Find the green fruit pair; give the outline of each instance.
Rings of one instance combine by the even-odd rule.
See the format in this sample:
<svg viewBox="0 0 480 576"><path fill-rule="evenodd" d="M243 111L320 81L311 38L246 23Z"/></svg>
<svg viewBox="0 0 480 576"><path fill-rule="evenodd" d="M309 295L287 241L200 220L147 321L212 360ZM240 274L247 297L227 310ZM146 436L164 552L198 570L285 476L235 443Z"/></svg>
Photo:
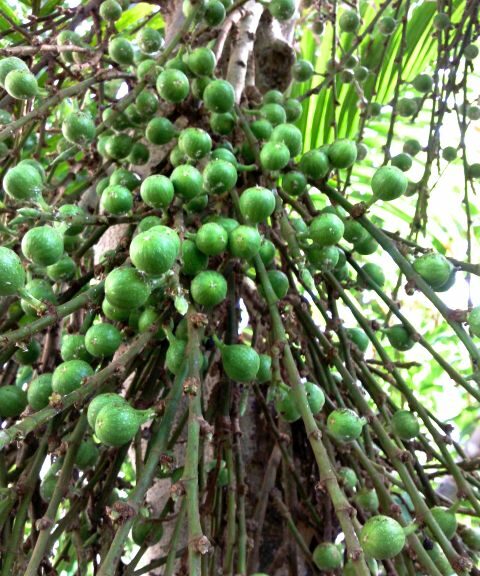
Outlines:
<svg viewBox="0 0 480 576"><path fill-rule="evenodd" d="M319 414L325 403L325 396L322 389L316 384L308 381L303 384L304 390L309 408L313 415ZM300 413L293 394L293 389L290 389L285 397L284 395L280 407L284 409L284 414L280 409L279 411L287 421L293 421L300 418ZM298 414L298 418L290 419Z"/></svg>
<svg viewBox="0 0 480 576"><path fill-rule="evenodd" d="M113 393L104 393L96 396L91 400L88 406L87 413L87 419L88 423L93 430L95 427L96 419L98 414L102 408L108 405L124 405L127 401L122 397L117 394Z"/></svg>
<svg viewBox="0 0 480 576"><path fill-rule="evenodd" d="M297 156L301 153L303 146L303 139L302 132L295 125L287 123L281 123L274 128L270 137L270 141L274 143L283 144L288 148L291 159Z"/></svg>

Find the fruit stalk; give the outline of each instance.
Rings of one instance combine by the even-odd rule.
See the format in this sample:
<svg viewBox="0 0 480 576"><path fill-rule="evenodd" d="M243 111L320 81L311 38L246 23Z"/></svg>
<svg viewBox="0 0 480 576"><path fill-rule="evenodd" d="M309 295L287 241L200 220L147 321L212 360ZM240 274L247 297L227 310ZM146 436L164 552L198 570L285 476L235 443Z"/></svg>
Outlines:
<svg viewBox="0 0 480 576"><path fill-rule="evenodd" d="M187 505L185 498L183 496L178 515L169 544L169 550L166 563L164 576L173 576L175 572L175 563L178 556L182 551L178 551L178 543L185 518Z"/></svg>
<svg viewBox="0 0 480 576"><path fill-rule="evenodd" d="M358 576L368 576L370 572L366 563L363 552L349 514L350 506L346 497L339 485L327 452L321 439L321 435L309 406L304 388L301 384L300 376L286 336L285 330L276 304L277 298L271 284L265 267L258 253L253 259L253 262L265 295L272 324L275 339L284 346L284 363L305 428L319 469L321 481L325 483L326 488L345 536L348 552L356 568ZM240 219L239 199L235 190L231 190L231 195L237 215Z"/></svg>
<svg viewBox="0 0 480 576"><path fill-rule="evenodd" d="M26 339L56 323L60 318L64 318L76 311L84 307L90 303L96 301L103 292L104 282L102 281L90 288L90 289L76 296L69 301L56 307L54 313L47 314L40 318L15 330L10 331L0 335L0 343L7 345L15 343Z"/></svg>
<svg viewBox="0 0 480 576"><path fill-rule="evenodd" d="M392 240L364 216L360 216L358 220L362 225L390 256L404 274L407 279L414 282L415 286L422 291L452 328L471 356L475 363L480 362L480 352L471 338L458 322L452 320L450 312L448 308L427 283L416 273L411 265L408 261L400 252ZM352 215L354 206L339 193L327 184L324 184L321 188L330 199L344 208Z"/></svg>
<svg viewBox="0 0 480 576"><path fill-rule="evenodd" d="M187 354L188 374L187 378L189 393L189 412L187 428L187 444L184 468L183 482L186 492L188 535L188 555L189 575L198 576L201 572L201 566L202 556L209 551L209 540L204 536L200 518L199 503L199 480L198 475L200 444L200 422L203 417L201 405L202 399L202 388L200 370L202 359L200 344L202 340L203 329L196 324L196 311L192 306L187 314L188 334Z"/></svg>
<svg viewBox="0 0 480 576"><path fill-rule="evenodd" d="M412 410L416 410L427 428L437 444L450 472L453 476L459 488L468 498L475 510L480 513L480 504L474 494L471 487L456 464L437 429L432 423L424 406L417 400L398 370L395 366L392 366L392 373L400 389L406 398ZM389 356L375 335L369 324L353 303L337 280L330 273L326 273L329 282L333 284L345 304L349 307L359 324L369 337L384 363L391 364ZM364 371L369 369L363 364Z"/></svg>
<svg viewBox="0 0 480 576"><path fill-rule="evenodd" d="M16 511L15 519L9 539L9 546L2 560L2 567L1 576L11 576L13 564L18 553L18 549L23 537L28 511L40 471L45 460L48 442L48 437L52 430L52 422L50 422L46 432L42 437L36 450L34 457L26 475L22 478L24 489L20 503Z"/></svg>
<svg viewBox="0 0 480 576"><path fill-rule="evenodd" d="M160 422L155 428L149 444L149 453L144 465L143 474L137 479L137 483L126 503L136 511L143 501L146 492L151 484L161 457L167 448L169 437L177 411L181 396L184 382L189 368L185 359L181 369L176 377L172 388L166 399L164 414ZM123 551L123 547L134 521L134 515L120 525L107 552L102 560L99 571L99 576L114 576Z"/></svg>
<svg viewBox="0 0 480 576"><path fill-rule="evenodd" d="M393 509L396 504L382 481L382 478L369 459L356 441L352 446L355 456L359 461L367 472L375 487L384 508L385 513ZM442 576L442 574L437 568L432 560L427 553L419 538L415 533L411 533L408 537L408 542L412 547L418 559L430 576ZM405 522L401 516L396 519L401 525L405 525Z"/></svg>
<svg viewBox="0 0 480 576"><path fill-rule="evenodd" d="M418 333L418 341L430 354L448 375L478 401L480 401L480 392L470 385L468 381L459 374L435 349L424 336ZM371 287L387 305L389 309L401 322L408 329L415 334L415 327L410 322L407 317L403 315L396 303L373 281L351 257L347 256L347 260L367 285Z"/></svg>
<svg viewBox="0 0 480 576"><path fill-rule="evenodd" d="M276 306L276 298L261 258L257 255L254 260L255 266L266 297L276 339L284 345L284 363L305 427L320 473L320 477L328 492L340 523L344 532L349 554L356 567L358 576L368 576L370 573L349 514L350 505L339 485L327 452L321 439L321 435L307 401L304 388L301 384L295 361L290 349L280 315Z"/></svg>
<svg viewBox="0 0 480 576"><path fill-rule="evenodd" d="M405 464L400 459L398 449L386 432L383 426L370 409L368 404L350 374L339 359L335 359L334 362L356 405L363 414L367 417L376 433L384 450L399 474L405 488L414 503L415 509L425 520L428 526L433 530L438 541L448 558L455 563L458 559L458 555L433 518L430 511L416 487ZM314 323L304 313L299 311L299 314L303 316L303 320L310 326L311 333L315 335L318 339L320 344L328 350L331 346L326 338Z"/></svg>
<svg viewBox="0 0 480 576"><path fill-rule="evenodd" d="M50 533L55 521L56 515L61 502L67 492L76 458L80 444L86 429L86 413L84 412L78 421L72 434L69 445L61 471L54 491L44 516L40 519L41 527L31 556L25 572L25 576L35 576L44 556L48 549Z"/></svg>

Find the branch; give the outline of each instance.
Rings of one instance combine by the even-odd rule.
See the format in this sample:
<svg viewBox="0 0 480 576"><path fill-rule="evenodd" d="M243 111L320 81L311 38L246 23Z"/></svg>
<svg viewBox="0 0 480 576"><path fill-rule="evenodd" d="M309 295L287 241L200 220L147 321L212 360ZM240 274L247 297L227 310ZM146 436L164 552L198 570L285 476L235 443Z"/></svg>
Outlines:
<svg viewBox="0 0 480 576"><path fill-rule="evenodd" d="M62 398L60 403L55 406L48 406L31 415L26 417L16 425L10 427L0 431L0 449L4 448L9 443L20 437L24 437L29 433L51 419L56 415L75 405L81 406L92 393L100 391L109 378L121 373L125 367L146 345L153 336L153 332L146 332L137 338L122 355L94 375L86 379L80 388Z"/></svg>
<svg viewBox="0 0 480 576"><path fill-rule="evenodd" d="M7 332L0 336L0 343L6 345L10 345L26 339L46 328L54 324L63 318L97 300L103 294L104 286L104 280L97 284L85 292L83 292L69 301L56 307L53 312L29 323L17 329Z"/></svg>
<svg viewBox="0 0 480 576"><path fill-rule="evenodd" d="M188 530L188 548L189 576L199 576L201 571L201 559L210 549L210 542L203 533L200 519L199 502L199 482L198 475L200 444L200 422L203 418L201 405L202 391L200 372L201 365L203 360L200 349L203 331L199 323L199 316L192 307L187 315L188 329L187 360L189 368L185 388L189 396L189 411L187 431L187 444L183 478L186 494Z"/></svg>

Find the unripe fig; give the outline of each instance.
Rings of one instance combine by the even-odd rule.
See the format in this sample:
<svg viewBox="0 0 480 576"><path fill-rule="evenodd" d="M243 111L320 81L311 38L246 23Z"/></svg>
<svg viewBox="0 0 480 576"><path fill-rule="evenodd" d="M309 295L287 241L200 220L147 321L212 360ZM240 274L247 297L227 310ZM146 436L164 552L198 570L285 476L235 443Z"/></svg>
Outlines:
<svg viewBox="0 0 480 576"><path fill-rule="evenodd" d="M401 525L395 520L389 517L381 515L377 515L367 520L360 533L360 543L366 555L378 560L386 560L394 557L402 551L405 545L406 539L404 531Z"/></svg>
<svg viewBox="0 0 480 576"><path fill-rule="evenodd" d="M391 423L393 432L399 436L403 440L410 440L418 436L420 429L419 423L416 417L409 410L400 410L395 412L392 418Z"/></svg>
<svg viewBox="0 0 480 576"><path fill-rule="evenodd" d="M346 408L334 410L328 417L327 424L328 432L336 439L342 442L349 442L358 439L362 432L363 427L365 423L365 419L361 418L352 410Z"/></svg>
<svg viewBox="0 0 480 576"><path fill-rule="evenodd" d="M195 302L208 308L211 308L218 305L226 298L227 292L227 283L223 275L215 271L202 271L192 280L191 287L191 291L192 297Z"/></svg>
<svg viewBox="0 0 480 576"><path fill-rule="evenodd" d="M249 346L241 344L226 345L216 342L220 347L223 367L225 372L230 379L240 382L248 382L254 380L258 372L260 365L260 359L258 354L254 349Z"/></svg>

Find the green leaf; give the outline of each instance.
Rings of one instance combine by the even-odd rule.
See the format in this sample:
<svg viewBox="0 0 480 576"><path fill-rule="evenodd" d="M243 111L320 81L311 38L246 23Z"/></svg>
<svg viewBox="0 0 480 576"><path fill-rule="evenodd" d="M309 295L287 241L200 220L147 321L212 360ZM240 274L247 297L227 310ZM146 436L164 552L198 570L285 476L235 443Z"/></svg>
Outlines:
<svg viewBox="0 0 480 576"><path fill-rule="evenodd" d="M5 0L0 0L0 10L8 17L16 23L20 23L19 17L16 13ZM2 29L6 29L10 27L8 23L1 19L0 20L0 24Z"/></svg>
<svg viewBox="0 0 480 576"><path fill-rule="evenodd" d="M116 29L120 32L128 31L129 28L133 27L137 28L145 18L158 10L157 6L143 2L134 5L123 13L119 20L116 23ZM155 16L157 24L161 21L163 24L163 19L160 13Z"/></svg>
<svg viewBox="0 0 480 576"><path fill-rule="evenodd" d="M40 16L46 16L52 13L57 6L61 3L61 0L47 0L40 10Z"/></svg>

